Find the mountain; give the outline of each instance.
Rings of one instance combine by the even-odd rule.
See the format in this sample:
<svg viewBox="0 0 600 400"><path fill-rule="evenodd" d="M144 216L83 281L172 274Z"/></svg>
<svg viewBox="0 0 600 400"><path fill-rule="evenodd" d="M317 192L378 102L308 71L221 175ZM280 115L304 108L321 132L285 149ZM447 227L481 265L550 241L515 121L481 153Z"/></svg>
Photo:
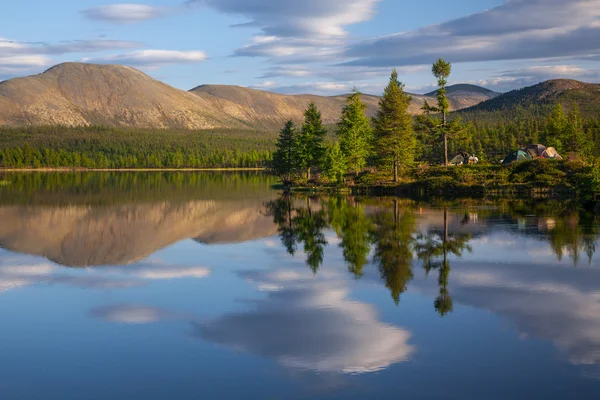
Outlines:
<svg viewBox="0 0 600 400"><path fill-rule="evenodd" d="M226 128L235 129L278 129L288 119L300 121L307 104L313 100L320 109L326 124L336 123L347 96L286 95L242 87L218 85L201 85L188 92L177 89L152 78L136 69L119 65L100 65L80 63L62 63L38 75L12 79L0 82L0 126L49 125L81 126L96 125L145 128L200 129ZM494 97L497 93L473 85L456 85L448 88L451 109L456 110L471 106ZM409 112L418 114L424 101L435 103L434 93L426 95L414 95ZM375 114L379 100L378 96L364 95L370 117Z"/></svg>
<svg viewBox="0 0 600 400"><path fill-rule="evenodd" d="M468 84L458 84L447 87L447 96L449 100L451 108L451 111L459 110L467 108L495 98L502 94L479 86ZM432 91L424 96L436 98L436 91ZM433 104L438 100L434 100Z"/></svg>
<svg viewBox="0 0 600 400"><path fill-rule="evenodd" d="M577 103L584 115L597 115L600 111L600 84L586 83L574 80L562 79L544 81L536 85L512 91L483 102L472 107L461 110L461 112L468 113L513 112L519 108L531 108L538 109L541 107L548 110L557 103L559 103L570 109L573 103Z"/></svg>
<svg viewBox="0 0 600 400"><path fill-rule="evenodd" d="M133 68L115 65L99 65L76 63L64 63L56 66L38 75L8 80L0 83L0 125L57 125L78 126L95 125L164 128L183 128L200 129L211 128L228 123L235 127L235 120L227 121L227 117L218 112L219 101L208 101L160 82Z"/></svg>
<svg viewBox="0 0 600 400"><path fill-rule="evenodd" d="M328 97L308 94L296 95L286 95L244 87L223 85L201 85L189 91L203 100L208 100L216 98L224 101L225 107L221 109L223 113L234 117L251 127L269 128L279 127L289 119L297 121L302 120L305 107L313 100L321 112L325 124L332 124L338 121L341 110L345 104L347 95ZM379 99L377 96L363 95L363 99L368 106L367 115L374 116L377 109Z"/></svg>

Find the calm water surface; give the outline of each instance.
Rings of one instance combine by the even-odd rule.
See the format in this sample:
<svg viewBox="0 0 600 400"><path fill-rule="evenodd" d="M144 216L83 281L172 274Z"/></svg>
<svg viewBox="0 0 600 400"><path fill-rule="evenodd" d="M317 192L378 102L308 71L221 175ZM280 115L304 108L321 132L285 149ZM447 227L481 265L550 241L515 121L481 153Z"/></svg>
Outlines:
<svg viewBox="0 0 600 400"><path fill-rule="evenodd" d="M600 239L600 220L575 211L569 204L477 201L421 203L389 198L281 197L268 177L249 174L85 174L0 175L0 399L58 399L398 399L595 399L600 398L600 257L595 251Z"/></svg>

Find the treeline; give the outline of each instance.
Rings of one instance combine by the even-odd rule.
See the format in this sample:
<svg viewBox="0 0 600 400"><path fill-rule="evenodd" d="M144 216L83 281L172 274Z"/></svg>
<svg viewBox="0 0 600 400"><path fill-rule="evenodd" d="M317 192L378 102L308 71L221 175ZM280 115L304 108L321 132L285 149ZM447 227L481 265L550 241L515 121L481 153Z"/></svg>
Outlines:
<svg viewBox="0 0 600 400"><path fill-rule="evenodd" d="M491 113L487 112L480 113L476 112L460 113L465 122L466 130L464 136L451 144L451 153L456 153L463 150L475 154L481 159L496 161L511 151L532 144L541 143L545 145L555 147L560 154L576 153L583 157L600 157L600 117L582 117L577 104L572 104L567 111L559 103L547 112L538 113L539 108L518 108L511 118L503 118L501 112L494 118L490 118ZM435 147L425 147L421 156L425 161L439 161Z"/></svg>
<svg viewBox="0 0 600 400"><path fill-rule="evenodd" d="M321 115L314 102L309 105L305 112L305 120L301 127L297 129L293 121L288 121L280 133L273 156L272 169L286 186L302 182L309 182L313 180L313 172L319 172L318 180L324 179L334 183L341 182L347 174L359 174L366 166L375 165L393 173L394 181L398 181L400 169L413 163L416 149L416 138L414 134L412 118L408 112L411 97L404 92L404 86L398 79L398 72L394 69L379 105L380 109L372 120L368 119L365 113L367 108L356 89L348 98L346 105L343 109L336 133L338 140L332 143L326 142L327 130L322 124Z"/></svg>
<svg viewBox="0 0 600 400"><path fill-rule="evenodd" d="M370 121L366 116L366 105L362 102L358 91L349 96L335 131L337 138L332 144L324 140L327 134L314 103L306 110L304 123L298 129L291 120L282 128L273 156L272 169L286 185L313 183L348 183L369 167L376 172L380 180L391 178L398 183L400 176L408 177L407 172L415 162L422 164L449 164L449 156L465 152L477 156L479 161L497 164L507 153L534 144L542 143L548 147L553 147L561 154L569 159L576 159L599 169L593 159L600 156L600 118L583 118L576 103L572 104L566 112L560 103L543 115L531 115L523 111L525 118L490 121L484 118L478 120L477 113L465 114L469 119L463 121L459 114L450 115L446 87L452 69L450 63L440 59L432 66L432 72L437 80L437 105L431 105L425 102L422 108L422 114L414 117L407 113L411 97L404 92L404 86L398 79L398 75L395 69L379 103L379 110ZM314 171L319 171L318 179L314 179Z"/></svg>
<svg viewBox="0 0 600 400"><path fill-rule="evenodd" d="M216 130L210 131L174 131L96 127L71 128L65 127L30 127L28 128L0 128L0 166L7 168L22 168L65 167L98 169L129 168L257 168L264 167L272 160L273 136L265 132Z"/></svg>

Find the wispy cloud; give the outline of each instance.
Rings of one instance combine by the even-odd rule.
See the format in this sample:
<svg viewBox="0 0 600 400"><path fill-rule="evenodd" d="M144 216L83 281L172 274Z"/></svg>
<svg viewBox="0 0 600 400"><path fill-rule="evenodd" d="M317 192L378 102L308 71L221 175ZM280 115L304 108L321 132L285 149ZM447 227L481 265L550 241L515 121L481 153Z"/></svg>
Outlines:
<svg viewBox="0 0 600 400"><path fill-rule="evenodd" d="M96 63L113 63L141 67L153 68L167 65L178 64L195 63L205 61L208 57L203 51L187 51L165 50L150 50L140 50L119 54L96 58L86 58L82 61Z"/></svg>
<svg viewBox="0 0 600 400"><path fill-rule="evenodd" d="M350 92L355 88L364 93L376 95L382 93L385 82L378 84L369 84L359 83L355 84L338 82L304 82L293 84L280 84L275 81L267 81L251 86L252 88L271 91L283 94L313 94L327 96L342 95Z"/></svg>
<svg viewBox="0 0 600 400"><path fill-rule="evenodd" d="M251 0L190 0L187 4L194 5L207 6L224 13L249 18L248 22L236 26L260 28L261 33L255 36L249 44L233 52L238 56L256 56L276 58L283 57L302 56L329 60L333 55L338 53L348 34L346 27L353 24L369 20L373 17L376 5L380 0L306 0L299 2L293 1Z"/></svg>
<svg viewBox="0 0 600 400"><path fill-rule="evenodd" d="M478 84L495 90L506 91L527 86L535 85L537 83L551 79L575 79L588 82L596 82L600 81L600 71L593 69L589 69L576 65L540 65L532 66L519 69L500 71L487 79L474 81L472 83Z"/></svg>
<svg viewBox="0 0 600 400"><path fill-rule="evenodd" d="M154 6L141 4L113 4L86 9L81 11L82 15L88 19L98 21L113 23L130 23L146 21L163 17L173 13L175 10L171 8Z"/></svg>
<svg viewBox="0 0 600 400"><path fill-rule="evenodd" d="M115 40L77 40L54 43L53 44L40 42L34 43L15 41L0 37L0 77L10 77L30 73L39 72L40 68L45 68L53 64L52 56L58 56L67 54L88 53L93 53L112 50L120 50L137 48L143 45L138 42Z"/></svg>

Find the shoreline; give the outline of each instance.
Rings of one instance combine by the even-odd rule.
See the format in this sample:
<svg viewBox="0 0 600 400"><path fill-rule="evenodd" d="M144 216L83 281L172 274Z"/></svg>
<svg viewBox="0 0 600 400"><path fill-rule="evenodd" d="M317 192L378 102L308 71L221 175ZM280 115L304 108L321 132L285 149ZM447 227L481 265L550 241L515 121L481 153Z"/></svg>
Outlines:
<svg viewBox="0 0 600 400"><path fill-rule="evenodd" d="M229 172L227 171L236 172L257 172L266 171L266 168L79 168L57 167L55 168L0 168L0 172L20 172L24 173L29 172Z"/></svg>

